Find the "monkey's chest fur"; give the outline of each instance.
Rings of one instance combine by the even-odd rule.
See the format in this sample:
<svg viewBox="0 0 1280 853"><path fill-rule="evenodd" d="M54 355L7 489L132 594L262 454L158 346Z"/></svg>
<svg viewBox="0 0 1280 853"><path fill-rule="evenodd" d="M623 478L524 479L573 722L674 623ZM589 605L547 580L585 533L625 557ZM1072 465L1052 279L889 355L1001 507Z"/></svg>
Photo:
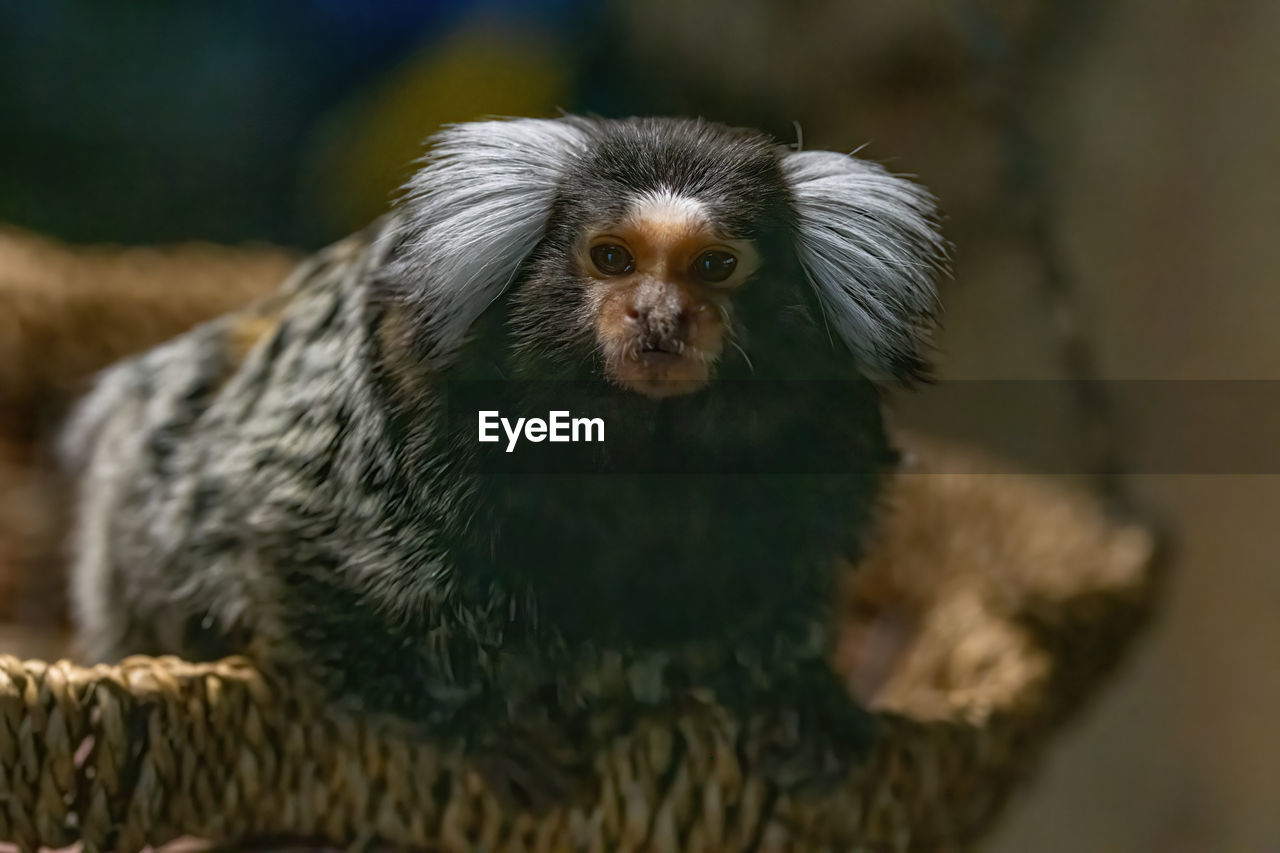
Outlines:
<svg viewBox="0 0 1280 853"><path fill-rule="evenodd" d="M475 519L457 545L458 569L463 585L480 595L494 587L526 591L544 625L565 645L592 644L640 650L710 642L739 647L768 645L784 634L801 635L826 614L839 561L855 557L862 533L870 522L881 475L894 461L882 429L875 389L860 383L797 383L740 381L716 384L689 396L653 401L622 391L584 393L559 383L516 385L509 392L533 412L541 401L564 407L577 397L587 414L603 415L605 442L544 452L545 445L528 446L519 462L496 449L476 461Z"/></svg>

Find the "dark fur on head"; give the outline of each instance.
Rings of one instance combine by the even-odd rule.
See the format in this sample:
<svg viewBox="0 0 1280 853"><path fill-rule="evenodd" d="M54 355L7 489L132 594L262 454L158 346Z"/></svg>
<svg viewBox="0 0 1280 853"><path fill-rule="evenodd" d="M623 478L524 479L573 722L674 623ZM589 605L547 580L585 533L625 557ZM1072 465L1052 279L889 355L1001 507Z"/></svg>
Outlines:
<svg viewBox="0 0 1280 853"><path fill-rule="evenodd" d="M591 290L600 286L581 270L579 244L590 227L622 221L637 199L662 192L704 203L716 230L727 236L772 242L766 255L772 255L793 217L774 146L757 133L730 130L711 124L655 119L582 125L595 136L587 154L570 162L551 206L547 233L528 262L529 276L511 297L510 320L519 342L532 350L552 353L571 345L564 357L576 364L587 363L598 372L603 372L594 322Z"/></svg>

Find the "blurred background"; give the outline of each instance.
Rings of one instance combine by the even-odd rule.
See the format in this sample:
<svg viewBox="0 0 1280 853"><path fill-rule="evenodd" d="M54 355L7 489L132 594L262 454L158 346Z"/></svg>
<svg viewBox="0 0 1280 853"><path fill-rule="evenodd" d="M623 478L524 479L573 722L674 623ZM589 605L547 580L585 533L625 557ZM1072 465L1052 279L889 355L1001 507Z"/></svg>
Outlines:
<svg viewBox="0 0 1280 853"><path fill-rule="evenodd" d="M939 196L955 251L955 280L945 285L937 387L901 401L898 420L974 440L1052 474L1128 469L1127 477L1098 481L1162 515L1175 534L1176 574L1162 617L1118 680L1066 734L985 849L997 853L1280 851L1280 543L1269 538L1280 504L1280 384L1280 168L1280 5L1270 0L1077 0L525 0L303 0L198 2L48 0L0 5L0 223L75 243L155 244L194 240L314 250L382 213L426 136L443 122L497 115L553 115L558 112L695 114L761 128L807 147L851 150L918 178ZM0 476L33 464L25 397L6 396ZM0 597L29 617L42 599L0 559ZM1035 389L1033 406L948 389L1007 380ZM1093 440L1099 419L1117 423L1118 455ZM4 500L25 511L31 482L12 479ZM44 367L32 361L8 365L13 385ZM58 573L40 573L46 595ZM25 536L45 521L19 524Z"/></svg>

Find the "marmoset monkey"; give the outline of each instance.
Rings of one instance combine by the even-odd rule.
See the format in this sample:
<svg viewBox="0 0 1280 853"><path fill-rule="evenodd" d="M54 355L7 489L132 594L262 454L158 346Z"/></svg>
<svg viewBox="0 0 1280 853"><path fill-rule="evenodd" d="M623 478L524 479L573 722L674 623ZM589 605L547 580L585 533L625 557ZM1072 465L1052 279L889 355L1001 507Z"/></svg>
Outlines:
<svg viewBox="0 0 1280 853"><path fill-rule="evenodd" d="M166 652L199 659L241 651L309 674L339 699L461 738L477 753L510 757L519 789L544 783L523 757L568 744L586 758L607 732L593 722L706 696L741 712L789 715L794 738L765 770L788 784L815 778L865 745L864 718L828 665L835 572L872 519L880 477L895 464L878 405L881 384L922 374L943 248L927 193L871 163L828 151L793 151L758 133L695 120L570 118L466 123L441 130L393 211L373 227L306 260L270 299L109 369L71 422L64 445L82 480L73 597L83 648L99 658ZM490 471L475 433L476 414L448 390L464 384L493 391L516 416L594 405L610 430L592 457L603 469Z"/></svg>

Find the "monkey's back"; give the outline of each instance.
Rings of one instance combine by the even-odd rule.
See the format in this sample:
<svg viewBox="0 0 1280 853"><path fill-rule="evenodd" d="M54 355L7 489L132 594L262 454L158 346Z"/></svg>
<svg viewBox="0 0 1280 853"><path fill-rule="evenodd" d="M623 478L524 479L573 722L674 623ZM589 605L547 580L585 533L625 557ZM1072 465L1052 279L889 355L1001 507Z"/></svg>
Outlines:
<svg viewBox="0 0 1280 853"><path fill-rule="evenodd" d="M267 300L200 326L159 347L109 368L80 406L63 437L64 453L81 483L71 592L84 653L99 659L134 653L172 653L200 659L235 651L253 635L279 635L280 608L288 603L280 575L262 568L273 552L289 547L300 555L342 541L359 541L359 531L378 523L376 501L361 502L349 486L379 464L379 444L369 433L376 416L362 400L364 374L358 361L362 332L354 282L360 274L365 240L354 238L304 262Z"/></svg>

